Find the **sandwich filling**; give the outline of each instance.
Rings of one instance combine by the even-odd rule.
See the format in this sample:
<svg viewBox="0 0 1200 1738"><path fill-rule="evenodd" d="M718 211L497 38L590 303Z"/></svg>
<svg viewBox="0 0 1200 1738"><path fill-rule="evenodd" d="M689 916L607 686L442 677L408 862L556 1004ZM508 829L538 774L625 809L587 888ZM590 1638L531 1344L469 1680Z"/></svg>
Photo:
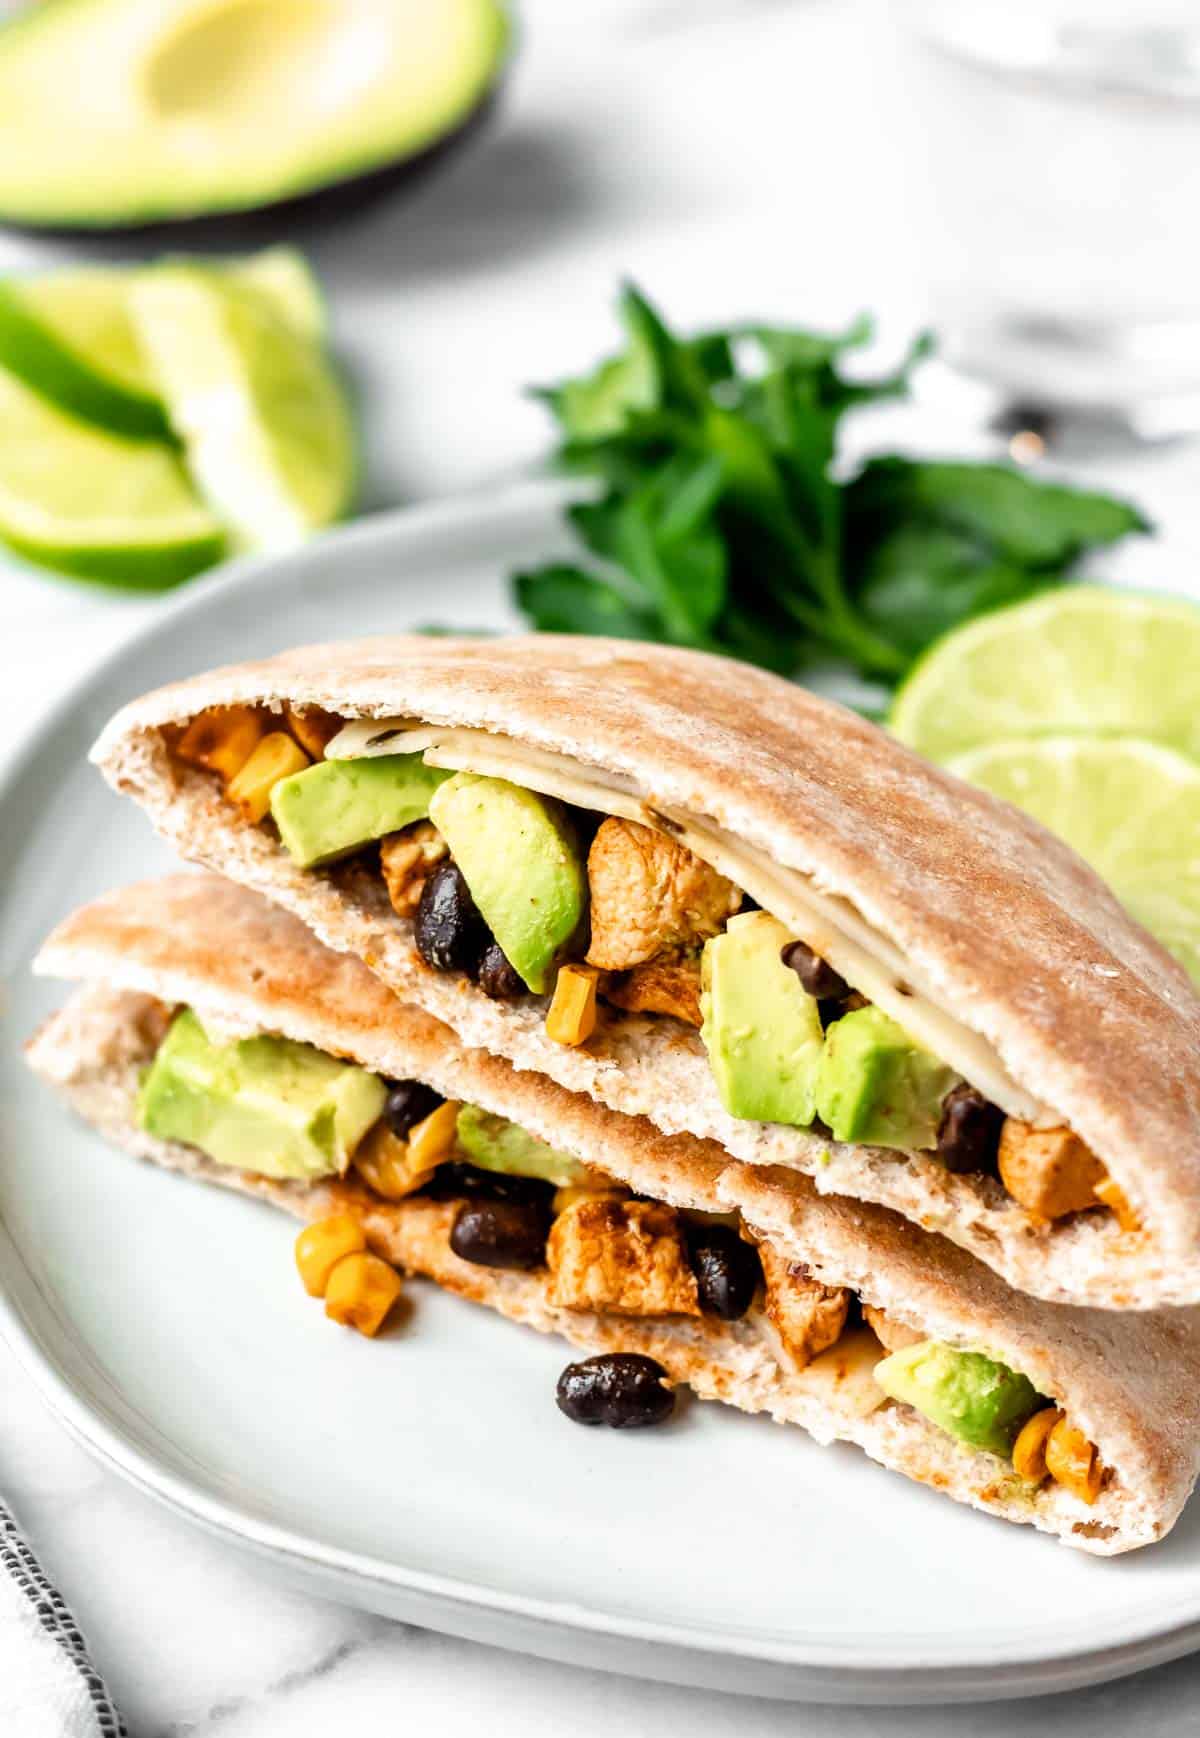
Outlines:
<svg viewBox="0 0 1200 1738"><path fill-rule="evenodd" d="M898 953L849 903L820 890L809 876L777 866L708 821L654 806L611 776L485 730L435 728L408 720L344 720L323 711L208 708L172 738L176 758L217 777L226 796L248 822L273 830L297 867L317 875L351 860L377 876L429 969L469 979L501 1002L545 998L545 1034L559 1045L585 1046L604 1022L632 1012L698 1030L724 1111L740 1120L786 1125L897 1155L926 1154L957 1175L993 1178L1039 1227L1087 1212L1112 1215L1123 1232L1139 1230L1137 1215L1103 1164L1080 1138L1012 1079L992 1045L938 1005Z"/></svg>
<svg viewBox="0 0 1200 1738"><path fill-rule="evenodd" d="M363 1204L441 1202L450 1207L444 1230L452 1254L466 1264L523 1273L541 1284L547 1304L558 1310L614 1317L743 1324L768 1347L780 1370L834 1410L861 1418L886 1407L908 1407L971 1449L997 1456L1034 1490L1050 1481L1091 1505L1108 1479L1096 1450L1055 1402L987 1350L928 1338L914 1325L895 1320L851 1288L821 1281L802 1263L791 1260L738 1214L689 1211L641 1195L520 1127L475 1105L447 1100L419 1080L393 1081L303 1043L273 1035L224 1040L207 1030L193 1010L161 1008L137 1099L136 1120L146 1134L193 1148L221 1167L305 1185L336 1177L353 1182ZM358 1255L342 1270L346 1285L374 1270ZM346 1297L337 1319L354 1322L364 1300ZM327 1223L343 1238L345 1217Z"/></svg>

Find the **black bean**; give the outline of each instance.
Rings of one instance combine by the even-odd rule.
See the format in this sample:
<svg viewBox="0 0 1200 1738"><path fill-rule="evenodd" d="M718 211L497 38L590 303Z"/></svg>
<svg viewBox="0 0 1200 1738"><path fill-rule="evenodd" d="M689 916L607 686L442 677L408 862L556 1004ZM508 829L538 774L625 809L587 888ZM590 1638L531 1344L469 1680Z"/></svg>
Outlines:
<svg viewBox="0 0 1200 1738"><path fill-rule="evenodd" d="M441 1096L425 1084L414 1079L391 1084L382 1114L388 1127L398 1138L405 1138L413 1128L431 1114L444 1102Z"/></svg>
<svg viewBox="0 0 1200 1738"><path fill-rule="evenodd" d="M998 1145L1005 1114L974 1088L964 1084L953 1089L946 1097L937 1139L936 1154L950 1172L959 1173L975 1171L996 1174L998 1170Z"/></svg>
<svg viewBox="0 0 1200 1738"><path fill-rule="evenodd" d="M436 1199L481 1198L491 1200L539 1204L548 1215L556 1186L542 1180L486 1170L462 1161L452 1161L440 1166L431 1180L421 1191L423 1195Z"/></svg>
<svg viewBox="0 0 1200 1738"><path fill-rule="evenodd" d="M850 993L850 986L829 964L803 942L796 939L781 950L781 962L795 972L807 994L820 1000L839 1000Z"/></svg>
<svg viewBox="0 0 1200 1738"><path fill-rule="evenodd" d="M479 1199L462 1204L456 1216L450 1238L452 1252L466 1261L491 1268L529 1270L543 1265L549 1221L547 1212L537 1203Z"/></svg>
<svg viewBox="0 0 1200 1738"><path fill-rule="evenodd" d="M525 994L527 987L506 957L498 942L492 941L484 950L478 969L478 982L481 989L491 998L497 1000L512 1000Z"/></svg>
<svg viewBox="0 0 1200 1738"><path fill-rule="evenodd" d="M460 870L451 862L442 862L424 884L415 921L414 934L417 949L427 964L442 972L461 971L473 976L489 939L488 932Z"/></svg>
<svg viewBox="0 0 1200 1738"><path fill-rule="evenodd" d="M702 1308L725 1320L740 1319L749 1309L762 1276L761 1263L756 1249L729 1226L689 1222L685 1228L690 1263L696 1278Z"/></svg>
<svg viewBox="0 0 1200 1738"><path fill-rule="evenodd" d="M644 1355L631 1353L601 1354L567 1366L559 1378L555 1395L559 1409L573 1421L590 1426L603 1424L616 1429L645 1427L665 1421L675 1406L674 1390L665 1384L668 1373L658 1362Z"/></svg>

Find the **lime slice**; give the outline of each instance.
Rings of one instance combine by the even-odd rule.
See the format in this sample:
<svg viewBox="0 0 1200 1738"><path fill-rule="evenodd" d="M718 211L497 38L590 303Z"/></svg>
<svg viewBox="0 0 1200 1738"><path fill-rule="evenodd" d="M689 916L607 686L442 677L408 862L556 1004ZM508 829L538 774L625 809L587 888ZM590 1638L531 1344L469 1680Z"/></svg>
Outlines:
<svg viewBox="0 0 1200 1738"><path fill-rule="evenodd" d="M128 437L172 440L171 426L151 363L143 350L129 312L130 288L141 273L115 268L98 267L68 270L31 278L0 281L0 364L69 413ZM302 255L292 248L278 247L241 259L223 261L213 268L255 288L307 338L317 341L325 334L326 318L320 288Z"/></svg>
<svg viewBox="0 0 1200 1738"><path fill-rule="evenodd" d="M895 698L889 725L898 738L940 762L979 744L1021 736L1073 733L1132 735L1153 739L1200 757L1200 610L1189 602L1078 585L981 618L939 640L918 664Z"/></svg>
<svg viewBox="0 0 1200 1738"><path fill-rule="evenodd" d="M995 743L951 759L950 770L1028 812L1073 847L1106 880L1128 910L1200 981L1200 765L1174 750L1142 739L1056 736Z"/></svg>
<svg viewBox="0 0 1200 1738"><path fill-rule="evenodd" d="M194 493L174 450L165 446L122 439L74 420L0 369L0 537L34 561L57 569L114 584L151 588L168 586L219 560L224 548L224 533Z"/></svg>
<svg viewBox="0 0 1200 1738"><path fill-rule="evenodd" d="M298 334L262 292L210 269L166 266L143 274L131 289L131 309L143 347L155 367L176 433L183 439L192 472L217 514L230 525L243 547L286 549L339 516L349 503L354 473L354 439L348 407L337 379L322 350Z"/></svg>

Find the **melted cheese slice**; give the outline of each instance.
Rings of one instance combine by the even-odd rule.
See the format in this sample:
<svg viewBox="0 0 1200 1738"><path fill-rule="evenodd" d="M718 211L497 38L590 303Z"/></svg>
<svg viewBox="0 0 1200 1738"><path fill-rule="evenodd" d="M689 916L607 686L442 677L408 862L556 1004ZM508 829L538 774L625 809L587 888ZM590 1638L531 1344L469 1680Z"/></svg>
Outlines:
<svg viewBox="0 0 1200 1738"><path fill-rule="evenodd" d="M429 765L501 778L569 804L653 827L680 841L746 892L816 952L856 990L890 1016L919 1044L957 1071L1009 1115L1034 1123L1053 1124L1062 1121L1012 1079L993 1045L939 1005L910 962L847 900L819 889L810 875L780 866L715 823L642 796L630 780L502 735L472 728L436 727L405 719L359 720L346 726L326 748L326 758L343 759L421 752Z"/></svg>

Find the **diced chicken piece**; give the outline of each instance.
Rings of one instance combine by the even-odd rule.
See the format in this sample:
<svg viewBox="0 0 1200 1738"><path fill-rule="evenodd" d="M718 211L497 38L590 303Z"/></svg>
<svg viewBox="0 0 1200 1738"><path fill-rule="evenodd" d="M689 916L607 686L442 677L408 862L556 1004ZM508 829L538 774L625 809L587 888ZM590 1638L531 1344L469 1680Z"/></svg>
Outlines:
<svg viewBox="0 0 1200 1738"><path fill-rule="evenodd" d="M921 1341L925 1336L919 1331L890 1317L881 1309L863 1302L861 1310L864 1318L886 1351L891 1353Z"/></svg>
<svg viewBox="0 0 1200 1738"><path fill-rule="evenodd" d="M1009 1116L1002 1125L998 1156L1000 1177L1009 1194L1031 1213L1049 1220L1099 1205L1095 1187L1107 1176L1104 1167L1088 1147L1068 1128L1040 1129Z"/></svg>
<svg viewBox="0 0 1200 1738"><path fill-rule="evenodd" d="M217 773L226 784L239 772L268 731L262 714L249 706L208 707L194 717L175 745L175 754L186 763Z"/></svg>
<svg viewBox="0 0 1200 1738"><path fill-rule="evenodd" d="M778 1334L783 1350L795 1370L800 1370L839 1340L847 1318L850 1294L845 1288L827 1286L812 1278L804 1263L790 1261L767 1242L758 1245L766 1287L766 1315Z"/></svg>
<svg viewBox="0 0 1200 1738"><path fill-rule="evenodd" d="M594 1198L570 1205L553 1223L547 1245L551 1304L575 1310L603 1311L636 1316L699 1315L696 1281L690 1268L679 1218L674 1209L657 1203Z"/></svg>
<svg viewBox="0 0 1200 1738"><path fill-rule="evenodd" d="M588 870L591 906L591 939L588 962L607 970L624 971L665 953L717 935L742 904L742 891L686 848L649 826L610 817L601 824L589 851Z"/></svg>
<svg viewBox="0 0 1200 1738"><path fill-rule="evenodd" d="M382 870L392 908L402 917L415 916L425 883L435 866L448 855L448 847L435 826L430 821L422 821L383 837L380 850Z"/></svg>
<svg viewBox="0 0 1200 1738"><path fill-rule="evenodd" d="M284 718L290 732L315 762L322 761L327 745L343 728L343 720L336 715L318 706L300 708L284 705Z"/></svg>
<svg viewBox="0 0 1200 1738"><path fill-rule="evenodd" d="M630 1012L649 1012L671 1015L698 1029L702 1023L700 996L701 986L699 962L692 958L669 958L661 957L646 962L607 982L602 993L608 1001Z"/></svg>

